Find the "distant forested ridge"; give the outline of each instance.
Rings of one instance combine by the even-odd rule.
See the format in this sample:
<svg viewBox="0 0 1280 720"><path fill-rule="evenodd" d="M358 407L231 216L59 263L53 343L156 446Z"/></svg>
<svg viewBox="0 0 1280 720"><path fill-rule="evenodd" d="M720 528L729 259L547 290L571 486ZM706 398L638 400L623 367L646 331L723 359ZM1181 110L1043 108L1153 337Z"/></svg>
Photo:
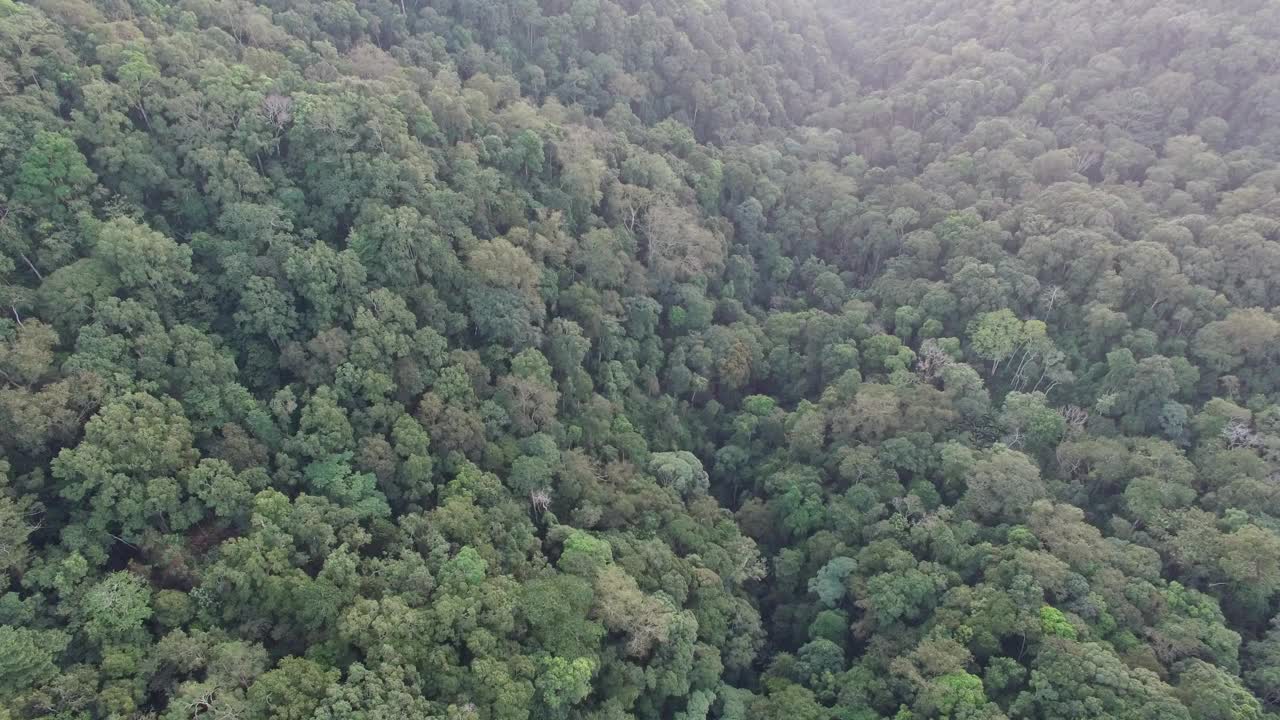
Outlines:
<svg viewBox="0 0 1280 720"><path fill-rule="evenodd" d="M1280 716L1280 1L1236 0L0 0L0 720L1277 720Z"/></svg>

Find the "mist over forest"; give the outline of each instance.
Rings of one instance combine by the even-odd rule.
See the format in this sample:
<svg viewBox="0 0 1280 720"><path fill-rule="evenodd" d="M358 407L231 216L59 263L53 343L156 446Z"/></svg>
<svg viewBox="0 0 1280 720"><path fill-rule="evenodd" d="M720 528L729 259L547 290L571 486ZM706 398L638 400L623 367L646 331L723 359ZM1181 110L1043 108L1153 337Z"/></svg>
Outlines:
<svg viewBox="0 0 1280 720"><path fill-rule="evenodd" d="M0 720L1280 720L1280 1L1265 0L0 0Z"/></svg>

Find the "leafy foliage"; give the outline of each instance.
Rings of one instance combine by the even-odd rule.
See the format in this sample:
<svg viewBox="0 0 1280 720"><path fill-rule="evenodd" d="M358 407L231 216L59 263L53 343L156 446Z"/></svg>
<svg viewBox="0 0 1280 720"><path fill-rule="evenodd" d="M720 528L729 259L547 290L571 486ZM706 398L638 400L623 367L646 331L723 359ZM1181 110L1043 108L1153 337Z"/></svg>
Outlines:
<svg viewBox="0 0 1280 720"><path fill-rule="evenodd" d="M767 2L182 0L0 0L0 718L598 720L1269 718L1280 713L1280 417L1280 17L1274 3L1170 0Z"/></svg>

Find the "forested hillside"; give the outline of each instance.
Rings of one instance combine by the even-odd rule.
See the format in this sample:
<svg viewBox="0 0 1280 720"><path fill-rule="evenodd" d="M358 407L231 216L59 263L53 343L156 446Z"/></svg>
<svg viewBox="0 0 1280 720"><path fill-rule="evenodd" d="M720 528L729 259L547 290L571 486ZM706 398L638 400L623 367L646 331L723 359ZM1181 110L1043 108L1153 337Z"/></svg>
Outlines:
<svg viewBox="0 0 1280 720"><path fill-rule="evenodd" d="M0 0L0 720L410 720L1257 720L1280 717L1280 2L1251 0Z"/></svg>

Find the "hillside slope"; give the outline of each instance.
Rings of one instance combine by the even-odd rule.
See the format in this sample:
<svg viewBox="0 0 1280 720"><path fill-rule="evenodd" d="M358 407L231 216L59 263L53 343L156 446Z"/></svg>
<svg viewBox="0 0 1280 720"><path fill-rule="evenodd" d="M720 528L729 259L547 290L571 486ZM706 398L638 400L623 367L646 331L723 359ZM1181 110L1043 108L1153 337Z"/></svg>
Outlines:
<svg viewBox="0 0 1280 720"><path fill-rule="evenodd" d="M535 0L0 0L0 719L565 720L1262 719L1280 714L1280 217L1280 5L1273 1Z"/></svg>

